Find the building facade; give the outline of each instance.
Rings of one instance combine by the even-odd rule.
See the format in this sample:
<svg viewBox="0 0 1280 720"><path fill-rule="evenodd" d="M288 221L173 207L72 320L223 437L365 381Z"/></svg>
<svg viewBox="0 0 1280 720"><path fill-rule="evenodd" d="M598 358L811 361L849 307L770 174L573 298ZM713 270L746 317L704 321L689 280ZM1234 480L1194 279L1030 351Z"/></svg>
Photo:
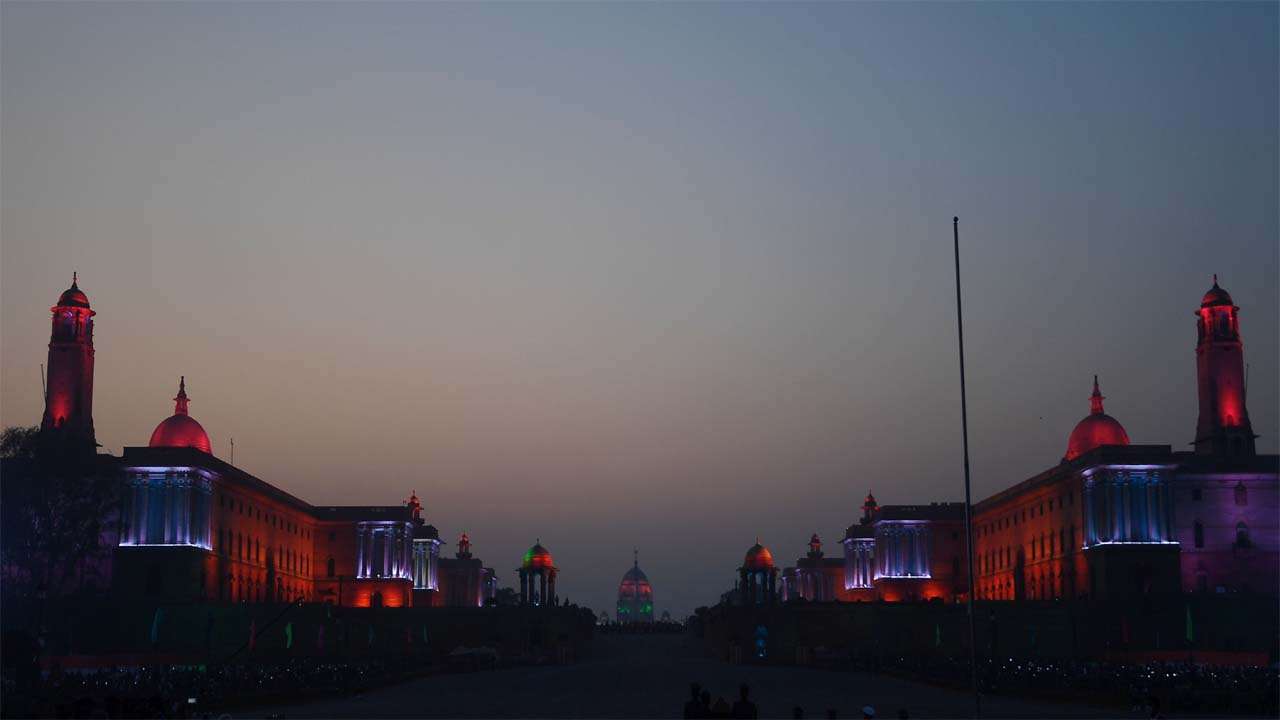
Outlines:
<svg viewBox="0 0 1280 720"><path fill-rule="evenodd" d="M1215 279L1196 313L1197 322L1196 364L1199 413L1190 451L1175 451L1170 445L1133 445L1120 421L1107 414L1096 375L1088 412L1069 434L1065 454L1055 466L973 505L974 567L977 598L989 600L1051 601L1077 597L1120 598L1179 592L1276 592L1280 584L1280 464L1276 455L1258 455L1247 408L1239 308ZM859 522L846 530L841 568L823 558L814 535L808 556L783 571L782 600L958 600L968 593L963 503L880 507L869 493Z"/></svg>
<svg viewBox="0 0 1280 720"><path fill-rule="evenodd" d="M348 606L483 605L497 592L492 569L467 554L450 560L440 558L436 529L424 523L416 493L406 503L387 506L315 506L214 456L207 431L191 414L184 376L179 383L173 414L158 424L145 447L126 447L119 458L106 457L125 486L118 520L117 545L110 569L112 587L117 593L157 600L205 602L326 602ZM40 439L56 453L93 452L93 311L76 278L53 307L46 403Z"/></svg>

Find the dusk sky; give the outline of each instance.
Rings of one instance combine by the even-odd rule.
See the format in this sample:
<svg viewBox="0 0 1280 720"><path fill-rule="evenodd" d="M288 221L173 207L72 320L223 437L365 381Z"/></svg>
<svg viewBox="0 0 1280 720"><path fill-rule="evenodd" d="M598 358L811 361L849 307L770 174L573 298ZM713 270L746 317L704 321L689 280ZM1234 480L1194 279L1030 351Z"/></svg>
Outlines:
<svg viewBox="0 0 1280 720"><path fill-rule="evenodd" d="M1092 374L1133 441L1190 449L1197 415L1194 312L1215 271L1238 305L1250 374L1249 409L1260 452L1278 451L1279 13L1277 3L694 4L634 3L4 3L0 8L0 423L38 425L51 306L76 270L97 314L94 424L106 452L146 443L185 374L192 410L225 460L234 436L236 465L315 504L394 504L416 489L445 540L469 531L475 552L510 586L524 550L540 537L561 567L560 596L609 613L634 546L655 588L655 609L680 616L719 599L756 536L790 565L817 531L832 554L868 490L889 505L963 499L951 217L960 216L974 501L1058 463L1073 425L1088 413Z"/></svg>

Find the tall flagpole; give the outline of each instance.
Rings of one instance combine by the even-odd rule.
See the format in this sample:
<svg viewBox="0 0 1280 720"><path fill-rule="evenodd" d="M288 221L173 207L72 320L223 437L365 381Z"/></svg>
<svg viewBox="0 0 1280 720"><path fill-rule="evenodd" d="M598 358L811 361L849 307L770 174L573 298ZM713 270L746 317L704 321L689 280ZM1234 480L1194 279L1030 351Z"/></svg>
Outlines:
<svg viewBox="0 0 1280 720"><path fill-rule="evenodd" d="M953 233L955 261L958 335L960 378L965 498L965 515L967 558L968 596L967 604L971 662L971 680L974 704L974 718L981 718L981 705L978 681L978 675L974 599L976 592L974 577L974 550L969 451L968 446L967 413L961 296L959 248L958 239L958 217L953 217Z"/></svg>

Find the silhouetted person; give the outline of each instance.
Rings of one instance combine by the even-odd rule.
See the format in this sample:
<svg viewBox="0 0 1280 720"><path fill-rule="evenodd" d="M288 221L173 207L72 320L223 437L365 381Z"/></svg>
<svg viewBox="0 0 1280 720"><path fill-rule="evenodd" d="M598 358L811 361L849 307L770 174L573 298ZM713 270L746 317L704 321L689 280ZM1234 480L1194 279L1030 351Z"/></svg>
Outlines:
<svg viewBox="0 0 1280 720"><path fill-rule="evenodd" d="M803 708L799 706L795 706L792 710L792 718L795 720L803 720L804 714Z"/></svg>
<svg viewBox="0 0 1280 720"><path fill-rule="evenodd" d="M749 720L754 720L758 715L757 705L749 700L749 686L743 683L739 689L740 695L739 699L733 704L731 711L731 717L736 719Z"/></svg>
<svg viewBox="0 0 1280 720"><path fill-rule="evenodd" d="M714 704L711 708L710 717L726 719L731 718L731 707L727 701L721 696L716 699Z"/></svg>
<svg viewBox="0 0 1280 720"><path fill-rule="evenodd" d="M684 705L683 716L686 720L706 717L703 703L699 699L701 691L701 686L697 683L691 683L690 688L690 698Z"/></svg>
<svg viewBox="0 0 1280 720"><path fill-rule="evenodd" d="M899 720L909 720L909 716L908 712L906 708L901 708L898 712L898 716Z"/></svg>

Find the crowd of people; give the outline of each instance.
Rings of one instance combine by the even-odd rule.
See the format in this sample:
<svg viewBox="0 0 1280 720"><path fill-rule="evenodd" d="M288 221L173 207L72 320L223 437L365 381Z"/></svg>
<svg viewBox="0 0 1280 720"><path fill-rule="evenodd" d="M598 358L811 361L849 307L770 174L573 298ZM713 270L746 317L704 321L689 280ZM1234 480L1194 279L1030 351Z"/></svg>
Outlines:
<svg viewBox="0 0 1280 720"><path fill-rule="evenodd" d="M597 624L596 631L602 634L680 634L686 632L685 624L668 620L660 620L652 622L634 622L620 623L611 621Z"/></svg>
<svg viewBox="0 0 1280 720"><path fill-rule="evenodd" d="M1103 702L1126 703L1138 710L1145 708L1153 716L1166 711L1259 714L1275 716L1279 713L1280 677L1274 667L1260 666L1223 667L1185 662L1155 662L1143 664L1115 663L1110 662L1000 659L980 661L978 675L982 693L1052 697L1064 699L1087 697ZM861 656L854 654L851 659L853 669L901 675L930 682L966 686L970 683L970 665L967 657L898 656L894 657Z"/></svg>
<svg viewBox="0 0 1280 720"><path fill-rule="evenodd" d="M411 671L422 663L414 658L387 658L347 661L301 658L279 663L236 664L210 668L183 666L157 666L64 672L55 668L30 687L20 687L15 677L5 677L1 691L6 700L1 710L4 717L61 718L186 718L214 717L233 704L265 703L284 698L293 700L311 693L352 693Z"/></svg>
<svg viewBox="0 0 1280 720"><path fill-rule="evenodd" d="M738 698L731 703L721 694L713 702L711 692L695 682L690 684L690 695L684 704L682 717L686 719L717 719L750 720L759 717L759 708L751 698L750 686L743 684L738 688ZM876 719L876 709L868 705L859 709L856 716L868 720ZM814 716L834 720L839 717L837 708L824 708L821 715ZM791 709L791 717L797 720L805 719L805 711L803 707L797 706ZM908 720L909 715L906 709L900 709L896 716L902 720Z"/></svg>

